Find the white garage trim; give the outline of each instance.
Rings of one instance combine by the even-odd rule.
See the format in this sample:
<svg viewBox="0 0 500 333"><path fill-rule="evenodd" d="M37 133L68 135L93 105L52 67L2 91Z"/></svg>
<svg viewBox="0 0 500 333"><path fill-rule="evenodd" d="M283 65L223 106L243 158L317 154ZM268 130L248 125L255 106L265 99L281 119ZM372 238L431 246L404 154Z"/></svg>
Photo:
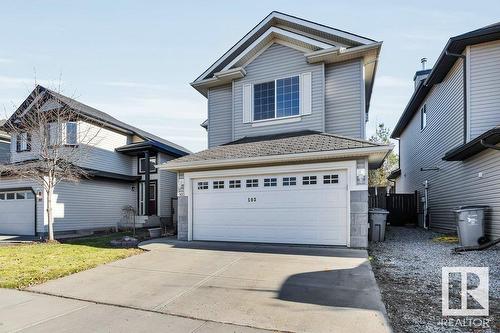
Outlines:
<svg viewBox="0 0 500 333"><path fill-rule="evenodd" d="M36 195L33 189L28 187L24 188L4 188L0 189L0 234L4 234L30 236L36 236L37 208Z"/></svg>
<svg viewBox="0 0 500 333"><path fill-rule="evenodd" d="M356 160L322 163L264 167L237 169L217 170L209 171L184 173L185 187L185 194L188 198L188 241L193 240L193 211L194 207L193 196L193 186L197 179L205 178L258 175L261 176L268 174L299 173L310 172L319 172L323 171L340 170L344 171L346 175L347 217L348 220L346 233L347 237L346 241L346 245L350 247L350 190L366 190L368 185L356 185Z"/></svg>

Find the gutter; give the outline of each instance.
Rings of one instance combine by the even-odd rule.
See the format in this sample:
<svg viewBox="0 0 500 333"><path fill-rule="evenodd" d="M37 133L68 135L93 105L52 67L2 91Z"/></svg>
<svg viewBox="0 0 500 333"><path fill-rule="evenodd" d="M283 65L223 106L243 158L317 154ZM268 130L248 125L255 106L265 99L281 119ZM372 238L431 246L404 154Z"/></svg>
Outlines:
<svg viewBox="0 0 500 333"><path fill-rule="evenodd" d="M299 162L315 160L325 160L334 158L351 157L357 157L384 154L379 158L383 161L384 157L395 147L392 145L384 145L386 146L367 147L363 148L347 149L332 151L313 152L292 154L275 155L233 159L219 160L206 160L186 162L176 162L175 160L159 165L158 168L171 171L194 170L198 169L213 168L235 167L249 165L254 165L272 163L282 163Z"/></svg>

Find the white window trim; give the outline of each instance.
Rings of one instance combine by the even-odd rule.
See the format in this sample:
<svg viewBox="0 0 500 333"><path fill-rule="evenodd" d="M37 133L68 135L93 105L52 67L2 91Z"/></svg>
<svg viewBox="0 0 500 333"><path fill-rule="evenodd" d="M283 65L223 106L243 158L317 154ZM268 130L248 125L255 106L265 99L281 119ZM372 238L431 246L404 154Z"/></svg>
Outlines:
<svg viewBox="0 0 500 333"><path fill-rule="evenodd" d="M297 121L302 117L301 92L301 74L295 74L276 78L273 80L265 80L261 82L254 82L252 85L252 97L251 112L252 126L257 123L261 123L286 119L293 118L299 118ZM280 117L277 117L277 80L283 80L288 78L292 78L297 76L299 80L299 107L298 114L296 115ZM265 119L255 120L255 103L254 103L255 85L264 83L273 82L274 82L274 117Z"/></svg>
<svg viewBox="0 0 500 333"><path fill-rule="evenodd" d="M424 131L427 126L427 109L426 104L422 104L424 105L420 108L420 130L421 132ZM424 122L424 117L425 119L425 125ZM424 111L425 109L425 113ZM425 114L425 118L424 116Z"/></svg>

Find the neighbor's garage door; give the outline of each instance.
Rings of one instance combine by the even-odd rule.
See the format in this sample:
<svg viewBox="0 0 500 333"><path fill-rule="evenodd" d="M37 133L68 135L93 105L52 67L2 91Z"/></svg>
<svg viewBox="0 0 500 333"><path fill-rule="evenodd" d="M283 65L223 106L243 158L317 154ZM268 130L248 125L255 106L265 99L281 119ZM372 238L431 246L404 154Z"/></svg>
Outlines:
<svg viewBox="0 0 500 333"><path fill-rule="evenodd" d="M12 192L6 192L0 191L0 234L17 235L34 235L35 215L35 201L33 193L31 191L27 192L22 191Z"/></svg>
<svg viewBox="0 0 500 333"><path fill-rule="evenodd" d="M343 170L318 173L282 174L220 178L200 179L193 180L193 240L204 240L282 243L306 244L347 245L347 228L348 224L346 174Z"/></svg>

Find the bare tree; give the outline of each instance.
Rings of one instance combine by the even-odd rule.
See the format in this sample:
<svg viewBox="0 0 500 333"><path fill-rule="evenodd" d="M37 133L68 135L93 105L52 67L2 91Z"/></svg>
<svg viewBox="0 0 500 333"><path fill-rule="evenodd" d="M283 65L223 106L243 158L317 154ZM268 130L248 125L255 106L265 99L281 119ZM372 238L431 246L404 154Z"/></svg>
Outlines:
<svg viewBox="0 0 500 333"><path fill-rule="evenodd" d="M19 161L12 160L9 164L0 166L1 175L31 180L43 188L46 199L46 211L48 222L48 240L54 240L54 230L53 226L54 218L54 189L62 181L76 182L91 176L89 170L81 166L101 139L99 134L104 124L99 122L84 115L71 105L73 100L65 97L56 92L37 85L24 104L19 107L3 126L4 130L10 134L12 139L16 141L16 152L24 152L25 156Z"/></svg>

